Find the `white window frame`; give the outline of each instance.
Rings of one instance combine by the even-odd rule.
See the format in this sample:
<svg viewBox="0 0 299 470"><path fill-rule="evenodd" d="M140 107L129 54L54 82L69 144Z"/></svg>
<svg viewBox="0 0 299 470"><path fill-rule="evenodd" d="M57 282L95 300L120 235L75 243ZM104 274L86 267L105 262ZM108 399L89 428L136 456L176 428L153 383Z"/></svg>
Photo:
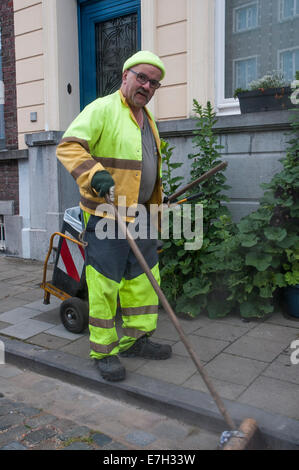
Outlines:
<svg viewBox="0 0 299 470"><path fill-rule="evenodd" d="M236 34L251 31L259 27L259 1L255 1L247 4L241 5L243 6L235 7L233 10L233 32ZM253 5L256 5L257 9L257 23L255 26L251 27L245 27L247 28L241 30L237 30L237 23L236 18L237 20L237 14L238 10L241 10L249 7Z"/></svg>
<svg viewBox="0 0 299 470"><path fill-rule="evenodd" d="M282 57L281 57L283 53L288 52L299 51L299 46L295 46L291 48L288 48L280 50L277 51L277 60L278 68L283 74L282 63ZM296 68L294 63L293 64L294 68L294 72L296 73ZM296 79L295 78L294 76L292 81ZM294 57L293 60L294 61Z"/></svg>
<svg viewBox="0 0 299 470"><path fill-rule="evenodd" d="M279 10L278 17L280 22L283 22L293 20L293 19L298 17L299 15L299 13L296 13L297 9L297 3L299 6L299 0L294 0L294 13L293 15L288 17L284 17L283 14L284 9L283 7L285 0L279 0Z"/></svg>
<svg viewBox="0 0 299 470"><path fill-rule="evenodd" d="M225 0L215 0L215 106L217 115L228 115L241 114L240 109L239 100L233 98L225 98Z"/></svg>

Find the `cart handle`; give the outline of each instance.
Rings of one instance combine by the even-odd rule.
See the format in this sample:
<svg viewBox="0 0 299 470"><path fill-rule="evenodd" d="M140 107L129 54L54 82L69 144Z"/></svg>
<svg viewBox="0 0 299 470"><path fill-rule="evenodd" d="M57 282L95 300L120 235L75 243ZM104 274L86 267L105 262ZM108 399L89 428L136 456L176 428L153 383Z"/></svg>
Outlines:
<svg viewBox="0 0 299 470"><path fill-rule="evenodd" d="M48 260L50 256L51 252L53 248L53 241L55 236L57 235L64 238L81 246L84 248L85 244L74 239L66 235L59 232L55 232L51 235L50 240L50 242L48 252L44 263L43 274L43 278L42 287L45 285L46 281L46 276Z"/></svg>

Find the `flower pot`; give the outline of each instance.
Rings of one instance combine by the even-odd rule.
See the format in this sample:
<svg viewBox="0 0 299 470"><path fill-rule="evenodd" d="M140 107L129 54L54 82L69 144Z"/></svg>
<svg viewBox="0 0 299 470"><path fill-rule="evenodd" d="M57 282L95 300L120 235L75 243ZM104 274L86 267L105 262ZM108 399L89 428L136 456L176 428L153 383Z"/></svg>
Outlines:
<svg viewBox="0 0 299 470"><path fill-rule="evenodd" d="M261 89L241 92L237 95L239 99L241 112L242 114L246 113L266 111L282 110L296 107L291 101L290 96L293 90L289 87L285 87L283 88L277 88Z"/></svg>
<svg viewBox="0 0 299 470"><path fill-rule="evenodd" d="M298 318L299 318L299 284L296 284L298 285L286 287L284 291L284 296L286 304L287 313L291 316Z"/></svg>

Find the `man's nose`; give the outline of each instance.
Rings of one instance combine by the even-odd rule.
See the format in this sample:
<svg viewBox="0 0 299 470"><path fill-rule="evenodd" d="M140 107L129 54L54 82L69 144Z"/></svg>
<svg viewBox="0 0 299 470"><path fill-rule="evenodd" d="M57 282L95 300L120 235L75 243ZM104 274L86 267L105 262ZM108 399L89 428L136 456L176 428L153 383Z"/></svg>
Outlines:
<svg viewBox="0 0 299 470"><path fill-rule="evenodd" d="M151 90L150 83L148 80L143 86L144 89L148 91L150 91Z"/></svg>

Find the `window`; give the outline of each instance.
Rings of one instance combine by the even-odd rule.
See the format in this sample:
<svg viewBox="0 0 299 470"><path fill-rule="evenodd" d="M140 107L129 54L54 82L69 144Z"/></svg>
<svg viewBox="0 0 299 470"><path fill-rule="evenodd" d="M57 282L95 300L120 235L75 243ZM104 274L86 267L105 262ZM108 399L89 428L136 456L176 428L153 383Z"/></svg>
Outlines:
<svg viewBox="0 0 299 470"><path fill-rule="evenodd" d="M234 88L241 88L246 89L253 80L256 80L257 76L257 59L255 56L254 58L240 59L234 61L234 75L235 79Z"/></svg>
<svg viewBox="0 0 299 470"><path fill-rule="evenodd" d="M2 50L1 43L2 45L1 38L1 27L0 30L0 149L6 148L5 147L5 135L4 114L4 86L2 68Z"/></svg>
<svg viewBox="0 0 299 470"><path fill-rule="evenodd" d="M280 0L280 20L288 20L298 15L299 15L299 0Z"/></svg>
<svg viewBox="0 0 299 470"><path fill-rule="evenodd" d="M234 9L234 16L235 20L234 29L235 32L241 32L253 29L258 26L258 2Z"/></svg>
<svg viewBox="0 0 299 470"><path fill-rule="evenodd" d="M291 83L294 80L296 72L297 71L299 70L299 48L295 48L297 49L281 51L279 54L280 58L280 68L284 75L287 81Z"/></svg>
<svg viewBox="0 0 299 470"><path fill-rule="evenodd" d="M261 0L257 1L243 0L215 0L216 5L215 44L216 67L215 65L216 103L218 114L235 114L240 112L238 100L233 99L234 91L238 88L247 89L251 81L258 79L270 72L282 72L285 77L286 83L291 83L295 78L295 74L299 67L299 0ZM283 19L290 17L293 21L280 21L283 12Z"/></svg>

